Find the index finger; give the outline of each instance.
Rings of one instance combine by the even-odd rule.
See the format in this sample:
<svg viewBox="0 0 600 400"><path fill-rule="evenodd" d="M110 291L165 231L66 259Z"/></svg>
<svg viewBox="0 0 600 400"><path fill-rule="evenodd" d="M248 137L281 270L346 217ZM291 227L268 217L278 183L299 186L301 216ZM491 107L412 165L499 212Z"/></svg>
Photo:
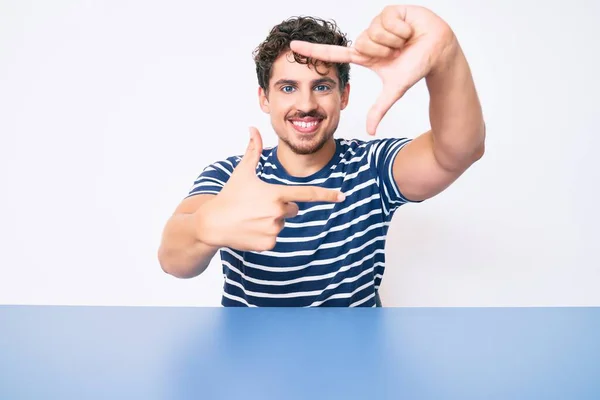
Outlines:
<svg viewBox="0 0 600 400"><path fill-rule="evenodd" d="M278 185L278 197L281 201L286 202L340 202L345 199L345 195L341 191L312 186L286 186Z"/></svg>
<svg viewBox="0 0 600 400"><path fill-rule="evenodd" d="M327 62L344 63L360 63L361 58L357 51L353 47L348 47L335 45L314 43L303 41L293 40L290 44L290 49L297 53L310 58Z"/></svg>

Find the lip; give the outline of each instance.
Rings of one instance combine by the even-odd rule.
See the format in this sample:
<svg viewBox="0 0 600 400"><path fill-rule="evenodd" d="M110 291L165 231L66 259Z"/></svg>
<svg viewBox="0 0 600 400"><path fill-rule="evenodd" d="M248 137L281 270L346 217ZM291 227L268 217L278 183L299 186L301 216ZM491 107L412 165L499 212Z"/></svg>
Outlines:
<svg viewBox="0 0 600 400"><path fill-rule="evenodd" d="M307 135L314 134L319 128L323 120L319 118L303 118L299 119L297 118L295 119L288 119L288 121L296 132L302 135ZM303 122L304 124L308 124L308 126L303 126L297 125L293 122Z"/></svg>

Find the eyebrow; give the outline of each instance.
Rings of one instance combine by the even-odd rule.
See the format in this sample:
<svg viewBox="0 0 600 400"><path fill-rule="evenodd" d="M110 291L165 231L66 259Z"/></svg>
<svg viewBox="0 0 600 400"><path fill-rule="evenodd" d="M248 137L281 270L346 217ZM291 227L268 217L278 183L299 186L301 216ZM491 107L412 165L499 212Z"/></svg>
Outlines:
<svg viewBox="0 0 600 400"><path fill-rule="evenodd" d="M316 79L310 82L314 86L321 84L328 84L334 87L336 86L336 82L332 79L328 77L327 77ZM299 81L287 79L281 79L274 83L275 86L284 85L290 85L297 86Z"/></svg>

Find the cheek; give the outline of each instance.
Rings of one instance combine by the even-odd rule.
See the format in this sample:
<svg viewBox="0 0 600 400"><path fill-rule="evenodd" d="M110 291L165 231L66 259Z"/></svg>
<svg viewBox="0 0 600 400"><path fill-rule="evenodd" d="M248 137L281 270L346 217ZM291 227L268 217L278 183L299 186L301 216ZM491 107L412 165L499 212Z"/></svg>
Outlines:
<svg viewBox="0 0 600 400"><path fill-rule="evenodd" d="M271 112L272 116L277 117L284 117L294 110L293 103L288 99L278 99L271 103Z"/></svg>
<svg viewBox="0 0 600 400"><path fill-rule="evenodd" d="M333 117L338 116L336 115L340 113L341 106L341 102L335 100L332 100L322 103L322 107L326 112L328 116Z"/></svg>

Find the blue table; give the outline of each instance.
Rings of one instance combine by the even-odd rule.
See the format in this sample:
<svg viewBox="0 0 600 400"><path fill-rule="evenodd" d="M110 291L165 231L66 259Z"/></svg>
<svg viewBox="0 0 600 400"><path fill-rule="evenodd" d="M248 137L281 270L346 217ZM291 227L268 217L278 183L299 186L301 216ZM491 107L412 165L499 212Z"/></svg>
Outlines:
<svg viewBox="0 0 600 400"><path fill-rule="evenodd" d="M600 308L490 308L266 309L18 306L0 306L0 399L262 399L292 400L339 399L545 399L600 399Z"/></svg>

